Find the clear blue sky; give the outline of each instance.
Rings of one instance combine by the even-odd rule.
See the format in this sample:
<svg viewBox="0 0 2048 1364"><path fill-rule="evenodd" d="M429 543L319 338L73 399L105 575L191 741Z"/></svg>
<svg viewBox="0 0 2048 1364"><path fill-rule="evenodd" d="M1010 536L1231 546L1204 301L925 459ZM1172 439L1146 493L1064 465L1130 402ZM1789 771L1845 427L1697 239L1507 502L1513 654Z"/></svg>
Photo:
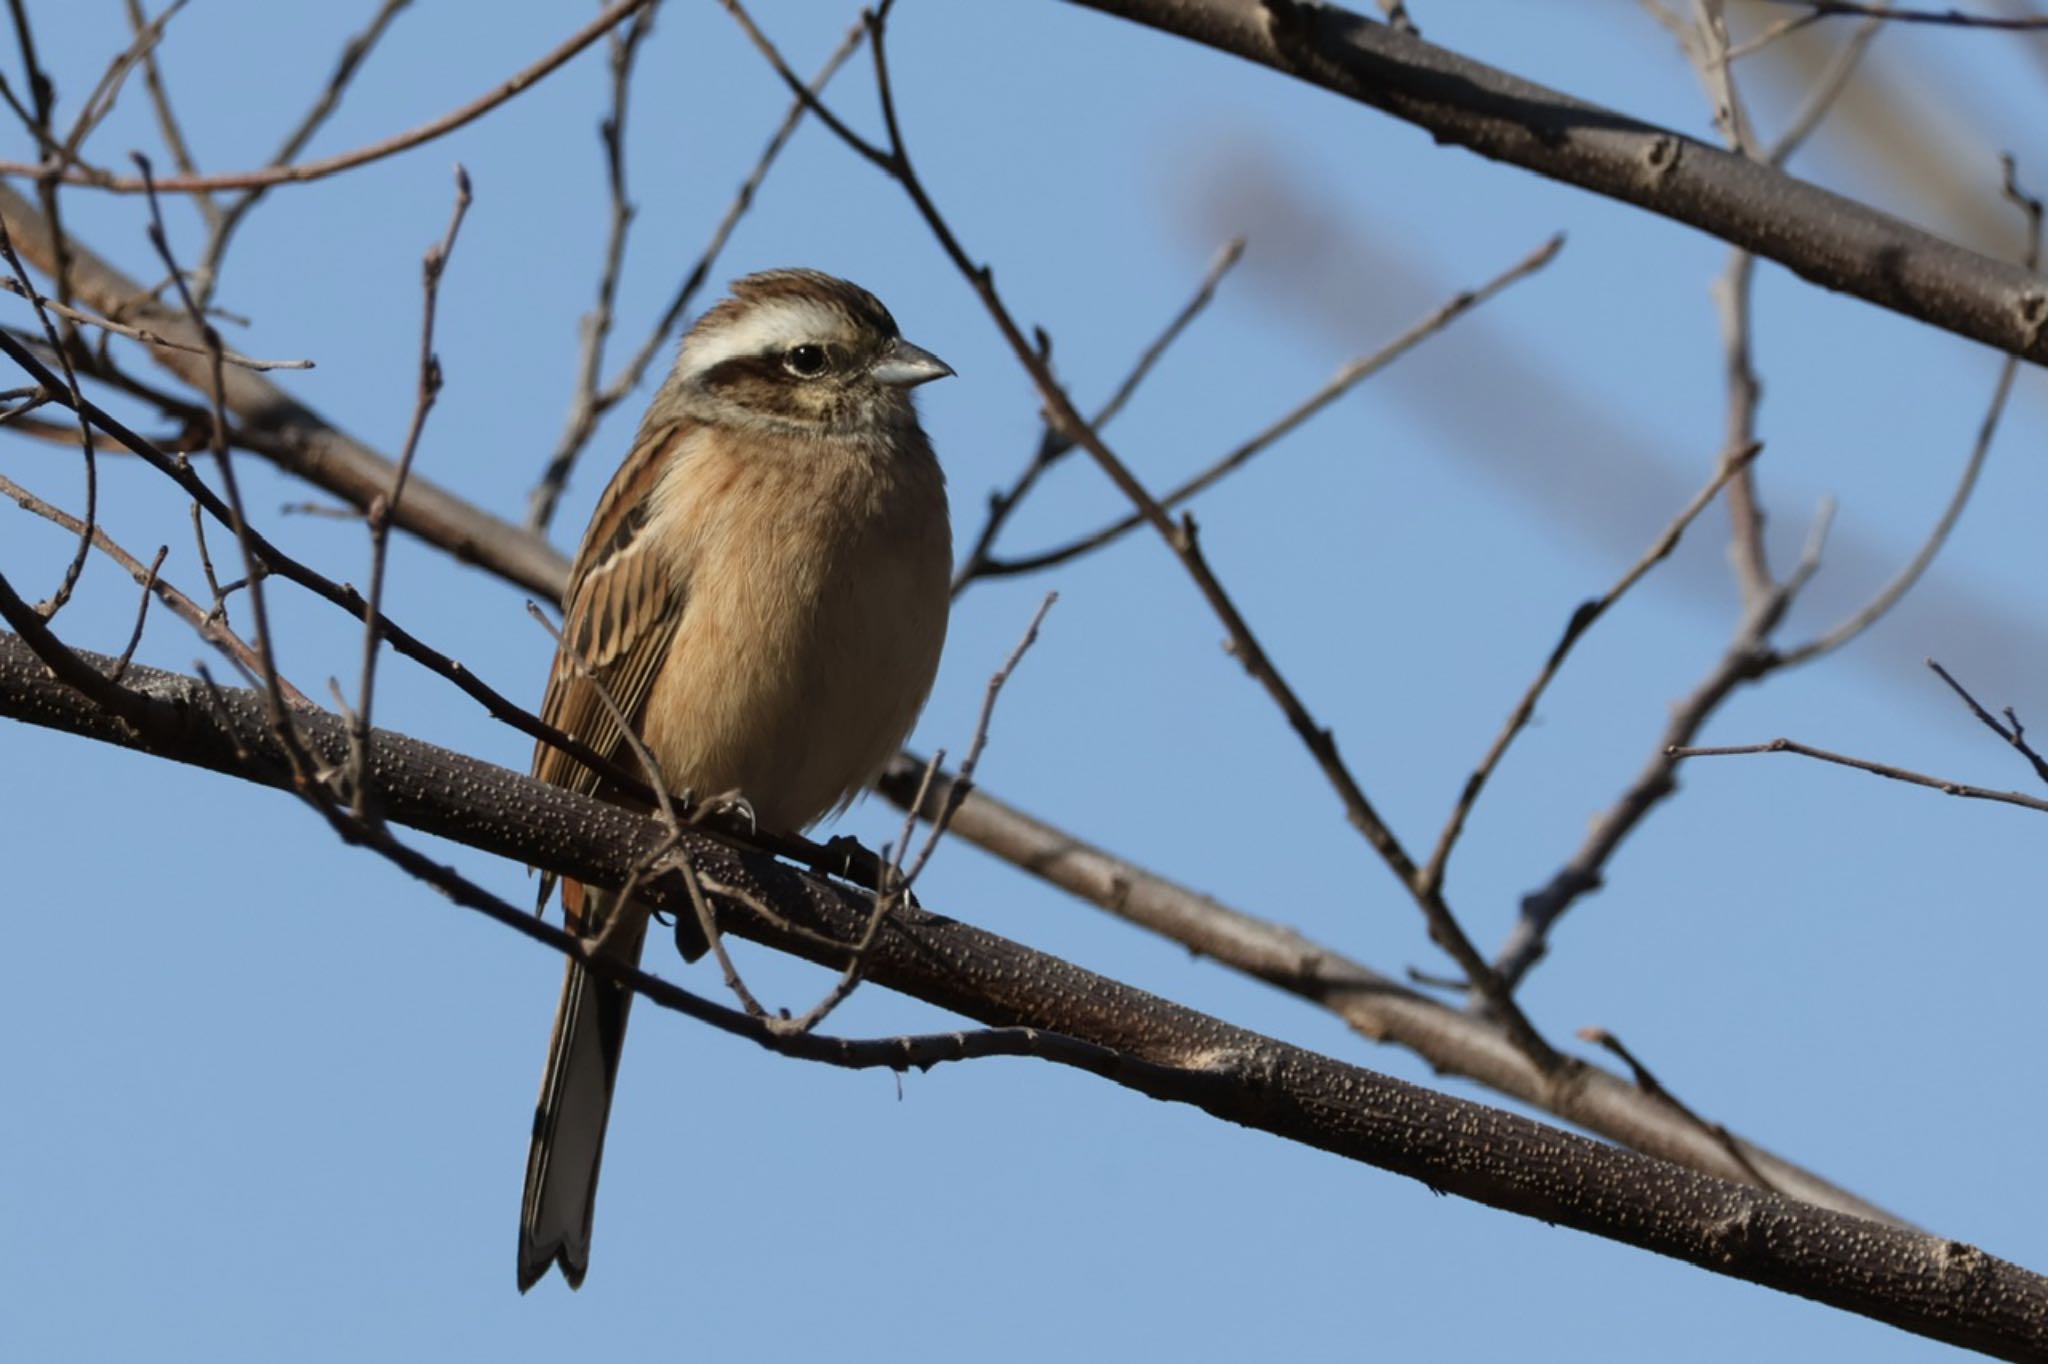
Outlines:
<svg viewBox="0 0 2048 1364"><path fill-rule="evenodd" d="M1293 1356L1935 1358L1943 1347L1680 1264L1494 1211L1038 1063L998 1060L897 1079L800 1065L642 1007L624 1065L587 1287L513 1291L514 1217L559 961L330 837L306 809L267 791L15 725L0 728L0 823L16 934L0 965L8 1101L0 1126L0 1356L15 1360L705 1357L884 1359ZM1245 266L1111 433L1132 464L1160 485L1205 461L1434 305L1565 229L1561 260L1340 404L1198 507L1214 564L1401 833L1423 844L1577 601L1606 588L1704 476L1721 440L1720 353L1708 290L1726 249L1688 230L1435 144L1421 132L1254 68L1063 5L902 3L892 46L904 118L930 184L1084 399L1100 398L1233 232L1250 234ZM1633 838L1525 992L1542 1028L1615 1030L1697 1108L1934 1230L2048 1267L2040 1181L2041 817L1763 757L1688 768L1684 795ZM983 775L990 790L1148 865L1393 972L1443 963L1168 555L1141 537L1062 571L968 593L918 743L959 748L992 670L1049 586L1063 598L1004 701ZM605 218L595 128L606 91L595 52L474 127L351 176L278 191L245 227L220 295L246 352L318 359L282 384L376 446L396 450L413 404L420 251L443 230L456 159L477 191L441 300L445 392L419 456L424 474L514 518L560 427ZM1788 558L1819 498L1839 499L1838 548L1791 637L1828 623L1911 552L1961 464L1995 375L1994 356L1763 268L1757 305L1774 544ZM1731 743L1783 735L2003 788L2027 776L1918 666L1932 654L2048 732L2040 585L2048 579L2041 376L2026 373L1980 492L1917 611L1900 613L1840 657L1739 696L1707 735ZM1711 665L1734 622L1715 513L1698 536L1583 644L1473 822L1449 888L1475 937L1491 945L1649 751L1668 705ZM965 540L1037 438L1030 388L892 185L807 126L717 272L810 264L861 280L961 375L922 394ZM781 113L782 91L715 6L670 0L644 58L630 129L634 235L619 332L644 333ZM1425 1083L1420 1062L950 844L927 873L927 904L1236 1021ZM371 7L200 0L174 20L162 55L198 156L209 169L260 165ZM1711 136L1697 84L1664 32L1632 5L1421 2L1414 11L1435 41L1633 114ZM2048 189L2045 90L2020 37L1899 30L1874 55L1958 182L1992 200L2001 146ZM405 128L485 90L553 44L586 7L437 5L405 12L312 152L335 152ZM401 543L389 609L511 695L537 700L551 647L511 587ZM521 768L529 747L438 681L394 661L380 687L378 722ZM106 524L190 591L201 587L178 498L136 464L104 461ZM32 6L68 109L123 43L117 5ZM356 673L357 633L326 606L278 591L285 668L310 693ZM1822 136L1800 171L1960 234L1952 203L1915 199L1854 141ZM1075 462L1018 518L1004 545L1034 549L1120 510L1100 476ZM154 278L139 201L68 192L66 218L96 249ZM133 587L97 562L62 624L76 644L118 651L133 615ZM26 595L48 592L70 547L58 532L11 515L0 564ZM271 515L272 528L336 578L365 578L360 526ZM762 8L793 61L813 67L855 11L821 4ZM556 531L567 549L638 415L637 397L595 440ZM834 1022L854 1036L944 1026L927 1007L868 988ZM46 445L0 445L0 470L75 506L78 471ZM160 143L134 84L87 150L105 164ZM757 989L801 1009L824 977L752 952ZM141 657L187 671L204 647L158 614ZM531 894L522 868L434 849L510 898ZM875 126L863 62L833 87L838 107ZM264 514L309 491L241 463ZM839 827L880 843L897 821L869 800ZM188 259L203 237L183 209L171 229ZM1759 80L1767 126L1793 96ZM31 155L9 119L0 156Z"/></svg>

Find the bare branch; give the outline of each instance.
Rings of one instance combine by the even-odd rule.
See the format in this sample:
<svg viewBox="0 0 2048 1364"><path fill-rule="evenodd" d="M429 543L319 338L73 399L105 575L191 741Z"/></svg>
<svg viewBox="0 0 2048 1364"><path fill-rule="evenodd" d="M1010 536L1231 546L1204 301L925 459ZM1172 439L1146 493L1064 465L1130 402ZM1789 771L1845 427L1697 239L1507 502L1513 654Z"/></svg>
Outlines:
<svg viewBox="0 0 2048 1364"><path fill-rule="evenodd" d="M1668 750L1673 759L1777 753L1789 753L1865 772L1888 779L1933 789L1952 796L2010 804L2048 813L2048 800L2015 792L2002 792L1926 775L1891 765L1829 751L1785 738L1778 738L1763 743L1744 745L1689 747L1679 746Z"/></svg>
<svg viewBox="0 0 2048 1364"><path fill-rule="evenodd" d="M1926 663L1966 705L1976 718L2029 761L2036 775L2044 784L2048 784L2048 761L2025 741L2023 727L2012 707L2003 708L2007 723L2001 724L1939 663L1931 659Z"/></svg>
<svg viewBox="0 0 2048 1364"><path fill-rule="evenodd" d="M1785 652L1784 665L1803 664L1854 639L1889 612L1920 579L1939 554L1971 498L1991 448L2017 376L2018 361L2009 355L2001 362L1991 398L1960 477L1935 525L1910 559L1868 602L1815 639ZM2023 191L2016 181L2013 157L2003 156L2004 193L2026 216L2029 243L2024 262L2029 270L2038 268L2042 246L2043 203Z"/></svg>
<svg viewBox="0 0 2048 1364"><path fill-rule="evenodd" d="M112 109L126 77L157 45L168 22L185 4L187 0L174 0L162 13L136 30L128 47L115 57L83 104L74 125L54 154L54 167L42 168L46 175L51 168L67 168L78 162L80 150L85 140Z"/></svg>
<svg viewBox="0 0 2048 1364"><path fill-rule="evenodd" d="M1685 531L1729 480L1739 475L1761 451L1760 444L1724 456L1714 476L1673 519L1640 558L1602 596L1582 602L1569 619L1557 644L1510 714L1482 760L1468 778L1421 874L1419 884L1432 893L1442 887L1449 859L1468 816L1508 748L1533 715L1535 707L1579 639L1639 580L1676 548Z"/></svg>
<svg viewBox="0 0 2048 1364"><path fill-rule="evenodd" d="M1694 1123L1682 1121L1619 1076L1572 1057L1559 1075L1538 1069L1498 1023L1428 996L1278 922L1223 904L976 790L959 806L952 833L1045 882L1202 955L1328 1010L1370 1041L1401 1046L1422 1057L1436 1072L1464 1076L1629 1147L1724 1179L1750 1178L1720 1142ZM1834 1184L1738 1138L1743 1157L1782 1191L1812 1204L1892 1223L1901 1219ZM945 774L931 795L917 789L928 764L906 753L883 776L877 787L893 803L930 815L944 798Z"/></svg>
<svg viewBox="0 0 2048 1364"><path fill-rule="evenodd" d="M2048 288L2037 276L1941 239L1858 202L1680 134L1537 85L1331 5L1290 0L1075 0L1082 5L1237 55L1418 125L1437 138L1701 229L1774 261L1812 282L2039 363L2048 363Z"/></svg>
<svg viewBox="0 0 2048 1364"><path fill-rule="evenodd" d="M336 108L358 70L401 10L407 8L412 0L384 0L365 28L345 43L332 74L313 104L287 136L270 161L272 167L290 165ZM218 285L225 252L239 225L267 192L268 185L251 186L209 220L210 234L194 273L199 279L201 301L209 301ZM210 190L194 191L204 206L214 203ZM195 179L201 173L181 160L180 172Z"/></svg>
<svg viewBox="0 0 2048 1364"><path fill-rule="evenodd" d="M633 66L642 43L651 29L658 0L639 12L625 29L609 36L612 111L599 122L609 196L609 223L599 273L596 301L581 321L581 349L575 380L576 387L568 428L529 504L528 527L544 532L578 449L587 441L600 415L598 387L605 349L612 328L617 288L634 209L627 196L624 144Z"/></svg>
<svg viewBox="0 0 2048 1364"><path fill-rule="evenodd" d="M880 934L870 966L872 980L996 1028L1038 1027L1078 1039L1114 1082L1153 1097L1192 1104L1215 1116L1427 1182L1433 1189L1597 1234L1883 1320L1902 1328L2016 1360L2048 1352L2048 1280L1956 1241L1825 1211L1764 1191L1719 1180L1392 1079L1235 1027L952 920L906 907ZM669 836L658 821L394 734L380 733L373 748L391 820L602 885L619 885L643 849ZM274 784L287 780L258 695L206 689L191 679L135 667L140 727L128 730L56 680L18 642L0 639L0 713ZM866 898L693 832L688 853L725 883L740 885L813 931L846 942L870 912ZM779 931L735 901L719 906L731 930L816 960L827 950ZM583 958L587 951L545 923L500 903L491 917L528 937ZM304 733L330 763L347 755L346 725L333 716L305 716ZM675 907L679 888L648 887L658 906Z"/></svg>
<svg viewBox="0 0 2048 1364"><path fill-rule="evenodd" d="M1753 366L1752 293L1756 254L1741 248L1732 252L1714 291L1723 338L1725 399L1724 444L1732 450L1756 442L1762 385ZM1744 156L1781 170L1835 105L1879 29L1875 23L1864 23L1835 55L1788 126L1768 147L1760 146L1744 120L1722 119L1733 149ZM1774 586L1765 537L1765 520L1754 469L1744 469L1730 486L1726 500L1731 530L1730 556L1745 607L1752 608L1767 600ZM1675 25L1682 46L1716 100L1717 116L1730 107L1739 110L1730 63L1736 53L1728 48L1725 30L1703 21L1695 26Z"/></svg>
<svg viewBox="0 0 2048 1364"><path fill-rule="evenodd" d="M1694 1126L1711 1136L1744 1170L1752 1183L1781 1192L1750 1159L1739 1142L1725 1127L1702 1118L1660 1082L1655 1075L1616 1035L1603 1028L1589 1027L1578 1030L1581 1038L1607 1049L1623 1061L1632 1071L1638 1087L1648 1095L1666 1104Z"/></svg>
<svg viewBox="0 0 2048 1364"><path fill-rule="evenodd" d="M1459 292L1380 349L1347 362L1327 382L1268 425L1162 496L1161 505L1175 509L1228 476L1365 380L1378 373L1460 317L1550 263L1562 249L1565 239L1558 233L1496 277L1474 289ZM1073 541L1023 557L986 562L981 570L983 576L1004 576L1042 570L1104 547L1145 523L1143 517L1135 512Z"/></svg>
<svg viewBox="0 0 2048 1364"><path fill-rule="evenodd" d="M370 734L392 513L401 504L423 429L443 385L443 372L433 343L440 282L472 198L470 180L460 163L454 170L455 196L448 224L442 239L426 251L422 264L422 305L416 399L399 460L388 495L372 501L367 516L371 545L371 563L364 623L361 676L352 737L353 817L359 821L368 819L370 794L364 780L368 769L366 750Z"/></svg>
<svg viewBox="0 0 2048 1364"><path fill-rule="evenodd" d="M142 51L141 60L144 84L166 148L180 174L198 174L198 169L187 142L157 61L154 44ZM217 231L221 216L219 204L211 194L202 193L194 196L196 204L210 231ZM131 31L139 39L150 25L140 0L124 0Z"/></svg>
<svg viewBox="0 0 2048 1364"><path fill-rule="evenodd" d="M1814 82L1802 106L1766 150L1765 159L1770 166L1782 169L1813 134L1831 111L1860 67L1870 46L1883 27L1882 18L1872 18L1859 26L1834 54Z"/></svg>
<svg viewBox="0 0 2048 1364"><path fill-rule="evenodd" d="M129 640L117 660L109 680L118 684L127 669L142 638L147 619L148 607L163 563L170 549L166 545L159 548L145 572L141 585L136 616Z"/></svg>
<svg viewBox="0 0 2048 1364"><path fill-rule="evenodd" d="M96 450L88 425L82 415L78 417L77 436L84 469L84 516L75 549L58 587L41 609L44 619L53 619L69 600L82 573L98 513L98 476ZM74 412L81 406L81 393L69 348L62 344L43 297L33 289L5 221L0 219L0 252L12 273L13 291L27 297L36 313L45 343L63 371L65 392L69 395Z"/></svg>
<svg viewBox="0 0 2048 1364"><path fill-rule="evenodd" d="M206 640L227 655L250 678L257 676L258 660L253 650L231 630L222 614L202 608L165 579L155 574L105 533L103 528L92 527L91 544L119 565ZM85 523L40 499L5 476L0 476L0 494L11 499L24 509L75 534L85 534ZM279 679L292 706L306 709L314 704L285 679ZM211 563L201 558L211 583ZM217 583L211 589L219 596Z"/></svg>
<svg viewBox="0 0 2048 1364"><path fill-rule="evenodd" d="M162 178L153 183L155 193L182 193L259 188L321 179L414 148L461 128L537 83L653 0L619 0L535 62L485 94L415 128L350 151L308 162L245 171ZM78 167L67 167L56 178L67 184L83 185L115 193L145 193L153 187L146 178L119 176ZM0 160L0 176L44 177L49 167Z"/></svg>
<svg viewBox="0 0 2048 1364"><path fill-rule="evenodd" d="M1036 641L1045 619L1058 598L1058 593L1048 592L1042 599L1030 620L1023 635L988 681L974 731L962 762L949 783L947 792L930 820L930 830L922 847L902 879L905 887L915 883L956 813L960 803L973 789L973 780L987 743L997 703L1004 686Z"/></svg>
<svg viewBox="0 0 2048 1364"><path fill-rule="evenodd" d="M117 660L100 658L71 649L53 632L42 614L22 600L4 575L0 573L0 617L20 638L8 641L31 659L35 667L102 713L122 736L137 734L149 710L149 703L138 693L112 678Z"/></svg>
<svg viewBox="0 0 2048 1364"><path fill-rule="evenodd" d="M1659 741L1621 796L1595 817L1580 848L1544 886L1522 897L1519 917L1494 962L1502 980L1512 987L1547 953L1547 938L1555 923L1579 899L1603 886L1605 865L1636 827L1677 789L1675 751L1685 747L1736 688L1759 679L1780 665L1769 639L1795 598L1818 568L1820 551L1832 516L1832 505L1824 503L1817 516L1799 565L1762 600L1746 610L1722 656L1692 693L1673 705Z"/></svg>
<svg viewBox="0 0 2048 1364"><path fill-rule="evenodd" d="M1164 354L1210 303L1222 279L1242 257L1245 239L1237 236L1217 252L1191 297L1138 357L1122 381L1090 422L1099 431L1112 421ZM1003 526L1043 473L1072 449L1074 443L1048 424L1029 463L1009 488L990 494L988 516L954 577L952 592L956 598L974 578L992 572L992 547Z"/></svg>
<svg viewBox="0 0 2048 1364"><path fill-rule="evenodd" d="M208 354L204 346L169 338L145 328L122 323L86 310L70 306L39 294L21 277L0 280L0 288L36 303L67 319L150 345L183 351L202 356ZM316 366L311 359L262 359L247 356L224 347L220 355L224 363L255 371L265 371L285 369L308 370Z"/></svg>
<svg viewBox="0 0 2048 1364"><path fill-rule="evenodd" d="M1902 24L1929 25L2002 31L2039 31L2048 28L2048 17L2001 17L1970 13L1957 9L1899 9L1885 3L1859 3L1854 0L1769 0L1773 3L1804 8L1811 19L1860 16Z"/></svg>

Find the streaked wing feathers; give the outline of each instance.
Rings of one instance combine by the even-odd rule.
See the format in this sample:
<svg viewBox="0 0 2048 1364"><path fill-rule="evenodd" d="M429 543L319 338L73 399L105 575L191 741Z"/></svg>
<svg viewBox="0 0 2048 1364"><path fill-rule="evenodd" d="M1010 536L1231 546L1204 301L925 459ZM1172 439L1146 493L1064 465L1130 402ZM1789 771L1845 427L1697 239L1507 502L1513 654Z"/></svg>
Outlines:
<svg viewBox="0 0 2048 1364"><path fill-rule="evenodd" d="M671 561L642 538L652 490L680 443L683 433L673 427L647 434L603 493L571 576L564 630L567 648L557 652L540 713L542 719L635 770L618 721L591 680L579 674L569 648L587 663L621 714L637 727L655 676L669 651L684 604L684 591ZM569 755L542 741L537 744L531 774L544 781L587 793L597 793L603 779Z"/></svg>

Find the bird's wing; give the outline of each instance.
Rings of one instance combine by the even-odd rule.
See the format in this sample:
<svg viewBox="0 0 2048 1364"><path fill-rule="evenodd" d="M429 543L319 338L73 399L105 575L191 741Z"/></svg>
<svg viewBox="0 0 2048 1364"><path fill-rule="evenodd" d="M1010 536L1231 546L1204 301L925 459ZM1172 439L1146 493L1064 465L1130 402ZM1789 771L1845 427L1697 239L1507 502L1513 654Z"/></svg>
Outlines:
<svg viewBox="0 0 2048 1364"><path fill-rule="evenodd" d="M561 647L557 651L540 712L541 719L637 772L618 717L638 728L655 677L668 656L688 594L674 557L656 548L645 534L653 488L685 439L680 429L670 428L645 435L602 495L571 576ZM569 754L542 740L536 744L531 775L547 782L593 795L603 789L604 779ZM552 879L544 876L541 900L545 903Z"/></svg>

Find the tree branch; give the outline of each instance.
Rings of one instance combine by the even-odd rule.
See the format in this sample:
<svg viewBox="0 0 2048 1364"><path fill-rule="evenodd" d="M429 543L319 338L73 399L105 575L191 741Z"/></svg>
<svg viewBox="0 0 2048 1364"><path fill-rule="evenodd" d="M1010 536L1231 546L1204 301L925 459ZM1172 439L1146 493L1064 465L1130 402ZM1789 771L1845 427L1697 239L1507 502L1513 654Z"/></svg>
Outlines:
<svg viewBox="0 0 2048 1364"><path fill-rule="evenodd" d="M1243 1030L969 926L906 906L881 929L868 958L869 979L997 1028L1040 1027L1116 1053L1117 1064L1089 1068L1128 1088L1411 1178L1487 1205L1579 1229L1888 1322L1900 1328L2009 1359L2039 1358L2048 1348L2048 1280L1961 1243L1815 1208L1778 1195L1709 1177L1399 1081ZM373 774L391 820L601 885L622 885L646 850L673 835L661 822L397 734L380 733L372 749ZM126 680L139 712L130 729L49 673L31 649L0 636L0 714L279 786L290 779L260 696L133 666ZM688 830L683 847L701 873L736 892L719 906L728 930L812 960L831 961L858 935L872 912L867 897ZM347 758L347 723L318 711L298 716L301 739L332 763ZM670 877L635 890L653 906L682 909L683 891ZM774 907L774 920L749 910L750 899ZM113 660L79 655L104 673Z"/></svg>
<svg viewBox="0 0 2048 1364"><path fill-rule="evenodd" d="M1748 1172L1713 1132L1617 1075L1573 1057L1563 1080L1531 1062L1495 1021L1446 1005L1280 923L1232 907L1134 864L977 789L967 793L950 826L951 833L1066 892L1226 966L1327 1009L1368 1040L1407 1048L1440 1073L1463 1076L1634 1150L1722 1178L1750 1181L1757 1171L1777 1190L1819 1206L1905 1226L1897 1216L1757 1146L1732 1137ZM893 803L933 816L956 788L953 774L942 772L927 787L922 760L905 753L878 779L878 791Z"/></svg>
<svg viewBox="0 0 2048 1364"><path fill-rule="evenodd" d="M417 147L463 127L536 84L651 1L647 0L618 0L541 57L484 94L425 123L367 145L311 162L277 164L254 170L163 178L151 184L142 177L120 176L59 160L54 167L0 160L0 175L32 176L60 181L120 193L200 193L221 190L255 190L282 183L300 183L320 179Z"/></svg>
<svg viewBox="0 0 2048 1364"><path fill-rule="evenodd" d="M1537 85L1338 7L1301 0L1070 0L1076 3L1239 56L1413 123L1436 138L1689 225L1779 263L1810 281L2042 365L2048 363L2048 284L2040 276L1956 245L1853 200L1689 137Z"/></svg>

